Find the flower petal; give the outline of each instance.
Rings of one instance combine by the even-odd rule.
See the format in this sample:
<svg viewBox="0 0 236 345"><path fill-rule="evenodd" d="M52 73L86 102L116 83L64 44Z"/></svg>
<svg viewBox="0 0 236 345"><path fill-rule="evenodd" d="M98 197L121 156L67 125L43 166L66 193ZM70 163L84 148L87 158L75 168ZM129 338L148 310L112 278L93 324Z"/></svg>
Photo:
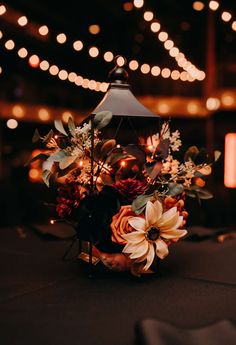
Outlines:
<svg viewBox="0 0 236 345"><path fill-rule="evenodd" d="M177 207L173 207L164 213L163 214L159 220L158 223L159 226L161 226L175 215L177 211Z"/></svg>
<svg viewBox="0 0 236 345"><path fill-rule="evenodd" d="M130 256L131 259L134 259L147 255L149 251L149 245L148 241L143 241L143 242L139 244L135 247L133 252Z"/></svg>
<svg viewBox="0 0 236 345"><path fill-rule="evenodd" d="M162 225L160 225L158 224L161 231L161 232L167 230L176 228L176 225L178 221L179 217L179 212L178 212L172 216L173 217L169 219L162 223Z"/></svg>
<svg viewBox="0 0 236 345"><path fill-rule="evenodd" d="M156 217L156 221L155 222L160 219L160 216L161 218L163 212L163 208L161 202L160 203L157 199L154 203Z"/></svg>
<svg viewBox="0 0 236 345"><path fill-rule="evenodd" d="M150 245L146 260L146 263L143 269L145 271L147 271L153 262L155 256L155 252L154 247L153 245Z"/></svg>
<svg viewBox="0 0 236 345"><path fill-rule="evenodd" d="M139 230L144 231L145 231L146 227L146 222L144 218L138 217L133 217L129 219L128 222L133 228L139 231Z"/></svg>
<svg viewBox="0 0 236 345"><path fill-rule="evenodd" d="M156 244L156 254L160 259L164 259L168 254L169 253L167 244L163 241L163 240L159 239L155 242Z"/></svg>
<svg viewBox="0 0 236 345"><path fill-rule="evenodd" d="M153 224L155 223L156 219L155 212L155 208L153 203L149 201L148 201L146 205L145 217L146 219L147 227L148 227Z"/></svg>
<svg viewBox="0 0 236 345"><path fill-rule="evenodd" d="M186 235L187 233L187 231L186 230L174 229L170 229L170 230L163 232L162 232L161 236L166 239L169 239L180 238Z"/></svg>
<svg viewBox="0 0 236 345"><path fill-rule="evenodd" d="M140 231L135 231L127 234L123 234L122 236L128 243L132 243L136 244L143 241L145 238L145 233Z"/></svg>

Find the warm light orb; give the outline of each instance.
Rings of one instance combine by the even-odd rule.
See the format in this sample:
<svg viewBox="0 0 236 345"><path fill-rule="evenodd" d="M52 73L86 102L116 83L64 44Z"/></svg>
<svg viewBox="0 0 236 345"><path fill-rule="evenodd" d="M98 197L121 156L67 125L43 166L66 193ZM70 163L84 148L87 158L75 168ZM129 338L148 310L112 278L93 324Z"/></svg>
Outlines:
<svg viewBox="0 0 236 345"><path fill-rule="evenodd" d="M16 106L13 106L12 111L12 113L15 117L20 118L24 117L24 111L22 107L18 105L14 105Z"/></svg>
<svg viewBox="0 0 236 345"><path fill-rule="evenodd" d="M40 62L40 69L44 71L48 70L50 66L47 60L44 60Z"/></svg>
<svg viewBox="0 0 236 345"><path fill-rule="evenodd" d="M150 71L150 66L147 64L145 63L141 65L140 69L143 74L148 74Z"/></svg>
<svg viewBox="0 0 236 345"><path fill-rule="evenodd" d="M236 133L227 133L225 137L225 141L224 170L224 185L229 188L236 188Z"/></svg>
<svg viewBox="0 0 236 345"><path fill-rule="evenodd" d="M197 11L199 11L203 10L204 6L205 6L203 2L199 1L194 1L192 7L193 5L193 9Z"/></svg>
<svg viewBox="0 0 236 345"><path fill-rule="evenodd" d="M151 73L153 76L157 76L160 75L161 71L160 67L158 66L153 66L151 69Z"/></svg>
<svg viewBox="0 0 236 345"><path fill-rule="evenodd" d="M174 47L174 42L171 40L166 40L164 44L165 49L169 50Z"/></svg>
<svg viewBox="0 0 236 345"><path fill-rule="evenodd" d="M9 129L13 129L17 128L18 124L17 120L13 119L8 119L6 124Z"/></svg>
<svg viewBox="0 0 236 345"><path fill-rule="evenodd" d="M100 91L102 92L106 92L108 88L109 84L105 82L102 82L100 85Z"/></svg>
<svg viewBox="0 0 236 345"><path fill-rule="evenodd" d="M180 78L182 81L187 81L188 75L189 74L185 71L183 71L182 73L181 71Z"/></svg>
<svg viewBox="0 0 236 345"><path fill-rule="evenodd" d="M77 74L74 72L70 72L68 75L68 80L71 82L75 82L76 78L77 78Z"/></svg>
<svg viewBox="0 0 236 345"><path fill-rule="evenodd" d="M100 26L96 24L92 24L94 25L90 25L89 28L89 32L94 35L98 34L100 31Z"/></svg>
<svg viewBox="0 0 236 345"><path fill-rule="evenodd" d="M210 1L209 4L209 8L214 11L216 11L219 7L219 2L217 1Z"/></svg>
<svg viewBox="0 0 236 345"><path fill-rule="evenodd" d="M67 38L65 34L63 33L61 33L57 35L56 38L57 42L60 44L64 44L66 42Z"/></svg>
<svg viewBox="0 0 236 345"><path fill-rule="evenodd" d="M83 77L79 76L77 76L76 80L75 78L75 83L77 86L81 86L83 82Z"/></svg>
<svg viewBox="0 0 236 345"><path fill-rule="evenodd" d="M3 5L1 5L0 8L0 15L3 15L6 11L6 7Z"/></svg>
<svg viewBox="0 0 236 345"><path fill-rule="evenodd" d="M14 41L13 40L9 40L5 42L5 47L7 50L11 50L14 49L15 45Z"/></svg>
<svg viewBox="0 0 236 345"><path fill-rule="evenodd" d="M3 70L2 71L2 67L0 67L0 74L1 74Z"/></svg>
<svg viewBox="0 0 236 345"><path fill-rule="evenodd" d="M29 177L30 179L35 180L39 179L40 175L40 173L38 169L34 168L33 168L29 170Z"/></svg>
<svg viewBox="0 0 236 345"><path fill-rule="evenodd" d="M69 118L72 118L70 117L74 118L73 117L71 113L72 112L66 111L62 113L62 120L67 123L68 123Z"/></svg>
<svg viewBox="0 0 236 345"><path fill-rule="evenodd" d="M24 58L27 57L28 53L27 49L25 48L20 48L18 51L18 55L20 58Z"/></svg>
<svg viewBox="0 0 236 345"><path fill-rule="evenodd" d="M104 60L107 62L111 62L113 60L114 56L112 52L108 51L104 53Z"/></svg>
<svg viewBox="0 0 236 345"><path fill-rule="evenodd" d="M198 105L194 102L189 102L187 106L187 111L192 115L194 115L198 113Z"/></svg>
<svg viewBox="0 0 236 345"><path fill-rule="evenodd" d="M46 121L50 119L50 115L47 109L41 108L38 113L39 120L40 118L42 121Z"/></svg>
<svg viewBox="0 0 236 345"><path fill-rule="evenodd" d="M205 79L206 75L204 71L199 71L197 78L200 82L201 81Z"/></svg>
<svg viewBox="0 0 236 345"><path fill-rule="evenodd" d="M88 88L91 90L95 90L97 85L95 80L90 80L88 84Z"/></svg>
<svg viewBox="0 0 236 345"><path fill-rule="evenodd" d="M88 88L89 84L89 79L85 78L85 80L84 78L81 86L84 88Z"/></svg>
<svg viewBox="0 0 236 345"><path fill-rule="evenodd" d="M167 33L162 31L162 33L161 31L158 35L158 39L162 42L166 41L168 38L168 34Z"/></svg>
<svg viewBox="0 0 236 345"><path fill-rule="evenodd" d="M130 2L125 2L123 5L123 9L128 12L129 11L133 10L133 4Z"/></svg>
<svg viewBox="0 0 236 345"><path fill-rule="evenodd" d="M21 26L23 26L27 25L28 21L27 17L25 16L21 16L18 20L18 24Z"/></svg>
<svg viewBox="0 0 236 345"><path fill-rule="evenodd" d="M234 97L232 95L228 94L223 94L221 100L222 100L222 104L226 106L232 106L234 103Z"/></svg>
<svg viewBox="0 0 236 345"><path fill-rule="evenodd" d="M78 40L74 42L73 45L74 50L79 51L83 49L83 45L82 41Z"/></svg>
<svg viewBox="0 0 236 345"><path fill-rule="evenodd" d="M177 70L173 70L171 73L171 78L174 80L178 80L180 77L180 72Z"/></svg>
<svg viewBox="0 0 236 345"><path fill-rule="evenodd" d="M125 62L125 61L124 57L120 56L116 59L116 64L121 67L124 66Z"/></svg>
<svg viewBox="0 0 236 345"><path fill-rule="evenodd" d="M142 8L144 4L144 0L134 0L133 3L136 8Z"/></svg>
<svg viewBox="0 0 236 345"><path fill-rule="evenodd" d="M127 164L126 161L122 160L120 163L121 168L122 167L126 167Z"/></svg>
<svg viewBox="0 0 236 345"><path fill-rule="evenodd" d="M35 55L30 56L28 61L30 66L33 68L37 68L39 66L40 62L40 60L38 56L34 54Z"/></svg>
<svg viewBox="0 0 236 345"><path fill-rule="evenodd" d="M145 11L143 15L145 21L151 21L152 20L154 16L153 12L149 11Z"/></svg>
<svg viewBox="0 0 236 345"><path fill-rule="evenodd" d="M236 31L236 21L233 21L231 26L234 31Z"/></svg>
<svg viewBox="0 0 236 345"><path fill-rule="evenodd" d="M132 60L129 62L129 66L130 70L133 70L134 71L138 69L139 65L137 61L136 60Z"/></svg>
<svg viewBox="0 0 236 345"><path fill-rule="evenodd" d="M165 103L161 103L157 105L159 106L157 107L159 112L162 114L166 114L168 113L170 109L168 104Z"/></svg>
<svg viewBox="0 0 236 345"><path fill-rule="evenodd" d="M217 98L212 97L208 98L206 102L206 106L209 111L213 111L218 109L220 106L220 100Z"/></svg>
<svg viewBox="0 0 236 345"><path fill-rule="evenodd" d="M163 78L169 78L171 74L171 72L169 68L164 68L163 70L162 68L161 74Z"/></svg>
<svg viewBox="0 0 236 345"><path fill-rule="evenodd" d="M58 66L54 65L52 65L49 69L49 73L54 76L58 74L59 73L59 69Z"/></svg>
<svg viewBox="0 0 236 345"><path fill-rule="evenodd" d="M55 220L51 219L50 222L51 225L55 224Z"/></svg>
<svg viewBox="0 0 236 345"><path fill-rule="evenodd" d="M159 31L161 27L161 25L157 22L152 22L150 27L151 31L155 33Z"/></svg>
<svg viewBox="0 0 236 345"><path fill-rule="evenodd" d="M225 11L224 11L221 16L222 20L226 22L230 21L232 17L232 16L229 12Z"/></svg>
<svg viewBox="0 0 236 345"><path fill-rule="evenodd" d="M178 55L179 51L180 50L176 47L174 47L169 50L169 55L173 57L176 57Z"/></svg>
<svg viewBox="0 0 236 345"><path fill-rule="evenodd" d="M94 58L95 58L99 55L99 51L97 47L94 46L90 48L89 51L89 55Z"/></svg>
<svg viewBox="0 0 236 345"><path fill-rule="evenodd" d="M3 36L3 34L1 30L0 31L0 40Z"/></svg>
<svg viewBox="0 0 236 345"><path fill-rule="evenodd" d="M38 32L39 30L40 35L45 36L48 34L49 30L47 26L46 25L42 25L44 26L39 27Z"/></svg>
<svg viewBox="0 0 236 345"><path fill-rule="evenodd" d="M59 71L58 75L59 79L64 80L66 80L68 76L68 72L65 70L63 69Z"/></svg>

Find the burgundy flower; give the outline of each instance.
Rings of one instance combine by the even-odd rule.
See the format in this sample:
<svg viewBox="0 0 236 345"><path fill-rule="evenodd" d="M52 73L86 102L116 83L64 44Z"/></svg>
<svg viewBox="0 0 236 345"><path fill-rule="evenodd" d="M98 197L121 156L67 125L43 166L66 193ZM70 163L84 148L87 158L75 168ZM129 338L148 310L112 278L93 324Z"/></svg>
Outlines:
<svg viewBox="0 0 236 345"><path fill-rule="evenodd" d="M59 217L63 218L70 215L73 209L78 207L79 204L82 199L85 195L84 192L79 184L75 182L72 182L66 181L66 183L62 186L58 188L58 191L59 195L57 198L56 212L58 213Z"/></svg>
<svg viewBox="0 0 236 345"><path fill-rule="evenodd" d="M121 195L123 203L127 204L131 204L134 199L139 195L143 194L146 188L146 181L141 181L136 179L128 178L129 179L121 180L112 185L119 193Z"/></svg>

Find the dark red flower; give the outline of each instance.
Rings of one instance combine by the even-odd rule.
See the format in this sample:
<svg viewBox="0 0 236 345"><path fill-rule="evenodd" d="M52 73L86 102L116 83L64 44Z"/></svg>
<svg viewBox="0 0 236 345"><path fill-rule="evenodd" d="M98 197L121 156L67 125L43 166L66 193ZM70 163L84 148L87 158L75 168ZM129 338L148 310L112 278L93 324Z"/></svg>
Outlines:
<svg viewBox="0 0 236 345"><path fill-rule="evenodd" d="M129 179L121 180L112 185L119 193L121 195L123 203L127 204L131 204L134 199L139 195L143 194L145 191L147 186L146 181L141 181L136 179L128 178Z"/></svg>
<svg viewBox="0 0 236 345"><path fill-rule="evenodd" d="M59 217L63 218L70 215L73 209L78 207L79 204L83 197L85 196L84 191L81 186L78 183L74 182L70 182L66 181L66 183L58 188L58 191L59 195L57 198L56 212L58 213Z"/></svg>

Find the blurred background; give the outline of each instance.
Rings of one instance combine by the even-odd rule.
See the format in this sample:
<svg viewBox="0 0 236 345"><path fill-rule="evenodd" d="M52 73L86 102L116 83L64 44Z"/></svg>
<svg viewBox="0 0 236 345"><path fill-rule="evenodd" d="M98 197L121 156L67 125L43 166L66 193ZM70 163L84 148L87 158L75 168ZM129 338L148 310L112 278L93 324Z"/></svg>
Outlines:
<svg viewBox="0 0 236 345"><path fill-rule="evenodd" d="M222 155L208 181L208 188L214 195L214 199L203 201L201 206L194 200L189 202L190 213L189 225L199 224L211 227L235 226L236 167L236 0L213 1L171 0L160 1L150 0L124 1L95 0L82 2L69 0L65 2L17 0L0 3L0 192L0 226L45 222L52 216L52 207L44 205L54 203L55 191L49 190L40 180L40 167L35 163L30 166L24 166L29 158L37 153L38 147L31 142L35 127L44 135L52 128L55 117L66 121L71 114L77 123L89 115L105 95L109 83L108 74L115 64L114 57L120 55L120 66L126 60L126 66L132 91L142 104L163 118L171 118L171 128L180 130L184 148L193 145L206 148L211 154L214 148L221 151Z"/></svg>

